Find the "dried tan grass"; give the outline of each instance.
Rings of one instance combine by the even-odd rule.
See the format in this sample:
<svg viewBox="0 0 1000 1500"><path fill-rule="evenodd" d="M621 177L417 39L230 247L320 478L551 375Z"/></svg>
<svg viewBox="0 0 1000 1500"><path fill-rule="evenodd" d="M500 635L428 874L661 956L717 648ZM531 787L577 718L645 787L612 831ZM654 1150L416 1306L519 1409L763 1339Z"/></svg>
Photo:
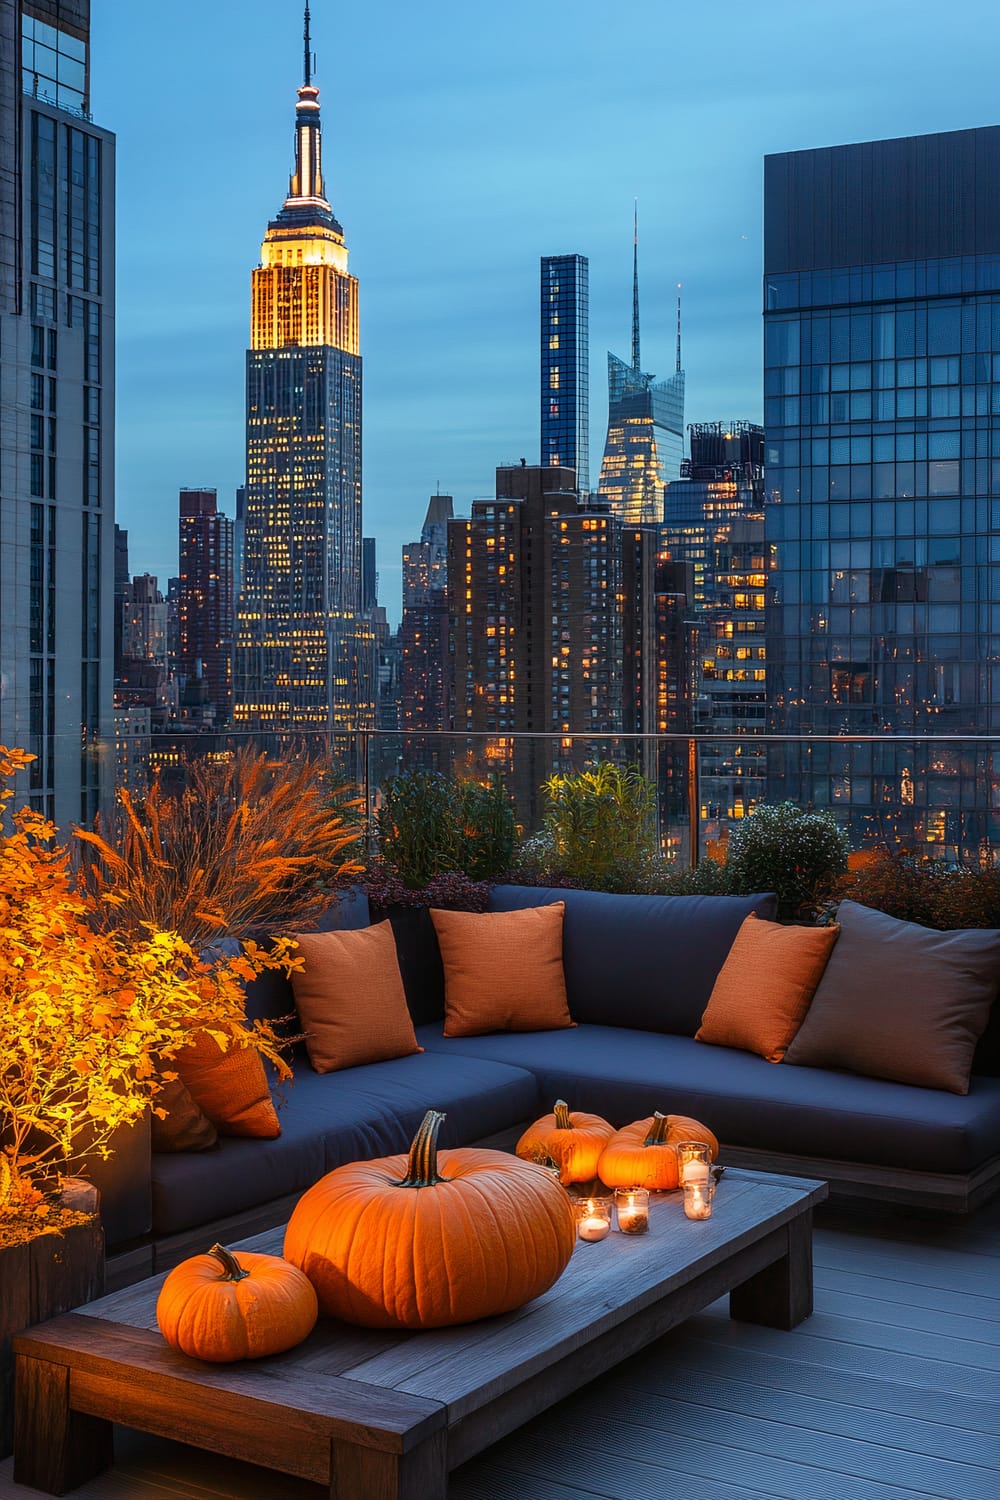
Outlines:
<svg viewBox="0 0 1000 1500"><path fill-rule="evenodd" d="M359 846L361 802L346 788L329 786L322 762L293 754L279 762L248 746L223 763L193 758L184 766L184 786L178 792L164 785L158 772L140 804L122 789L111 829L76 830L85 851L80 877L107 912L108 926L142 926L145 922L179 934L196 949L224 935L241 938L253 933L275 933L309 926L331 899L330 887L362 871L353 854Z"/></svg>

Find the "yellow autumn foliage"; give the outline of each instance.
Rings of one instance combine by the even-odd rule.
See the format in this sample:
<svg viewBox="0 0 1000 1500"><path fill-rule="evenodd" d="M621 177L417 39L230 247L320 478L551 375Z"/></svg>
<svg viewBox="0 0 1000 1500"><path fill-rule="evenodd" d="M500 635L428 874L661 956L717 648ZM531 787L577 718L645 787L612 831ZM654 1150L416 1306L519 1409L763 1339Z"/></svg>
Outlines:
<svg viewBox="0 0 1000 1500"><path fill-rule="evenodd" d="M195 1030L210 1029L223 1045L254 1046L288 1076L275 1033L267 1022L246 1023L243 984L266 968L295 969L288 940L277 940L268 952L248 941L239 956L206 962L178 932L144 920L118 928L94 922L98 899L74 885L71 849L59 843L54 825L29 808L10 813L11 777L34 758L22 750L0 747L0 818L6 830L0 840L0 1233L6 1220L47 1213L47 1196L88 1157L108 1157L114 1131L138 1120L153 1100L160 1083L159 1067L178 1053Z"/></svg>

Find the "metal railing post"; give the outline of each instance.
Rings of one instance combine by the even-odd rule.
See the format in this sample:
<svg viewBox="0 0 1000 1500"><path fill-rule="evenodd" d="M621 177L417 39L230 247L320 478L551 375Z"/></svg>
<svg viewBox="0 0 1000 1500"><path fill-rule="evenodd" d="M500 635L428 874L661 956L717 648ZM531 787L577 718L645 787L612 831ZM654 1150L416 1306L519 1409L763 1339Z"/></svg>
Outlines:
<svg viewBox="0 0 1000 1500"><path fill-rule="evenodd" d="M363 802L365 811L364 820L366 847L369 843L370 837L372 810L372 799L370 765L370 735L367 729L363 728L359 731L361 743L362 766L361 770Z"/></svg>
<svg viewBox="0 0 1000 1500"><path fill-rule="evenodd" d="M700 793L698 748L697 739L693 736L688 738L688 806L689 828L689 864L692 869L699 863L700 853Z"/></svg>

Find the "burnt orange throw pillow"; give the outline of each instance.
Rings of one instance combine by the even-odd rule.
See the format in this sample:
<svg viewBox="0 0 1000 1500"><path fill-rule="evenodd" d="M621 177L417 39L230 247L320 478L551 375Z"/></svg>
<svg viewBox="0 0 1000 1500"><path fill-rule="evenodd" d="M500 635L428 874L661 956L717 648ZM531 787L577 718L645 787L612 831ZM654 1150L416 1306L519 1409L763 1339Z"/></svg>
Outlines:
<svg viewBox="0 0 1000 1500"><path fill-rule="evenodd" d="M549 905L495 913L470 913L431 909L431 914L439 942L445 979L445 1036L466 1036L501 1031L523 1032L573 1027L568 1008L562 953L562 932L565 903L560 901Z"/></svg>
<svg viewBox="0 0 1000 1500"><path fill-rule="evenodd" d="M210 1034L200 1031L170 1064L196 1105L222 1135L272 1139L280 1135L280 1125L272 1102L262 1059L256 1049L232 1045L224 1052Z"/></svg>
<svg viewBox="0 0 1000 1500"><path fill-rule="evenodd" d="M788 927L750 915L744 920L715 984L695 1040L755 1052L770 1062L779 1063L803 1021L840 931L836 925L820 928Z"/></svg>
<svg viewBox="0 0 1000 1500"><path fill-rule="evenodd" d="M299 955L305 959L304 969L291 975L295 999L311 1063L317 1072L324 1073L420 1052L406 1000L391 923L387 919L367 928L295 935Z"/></svg>

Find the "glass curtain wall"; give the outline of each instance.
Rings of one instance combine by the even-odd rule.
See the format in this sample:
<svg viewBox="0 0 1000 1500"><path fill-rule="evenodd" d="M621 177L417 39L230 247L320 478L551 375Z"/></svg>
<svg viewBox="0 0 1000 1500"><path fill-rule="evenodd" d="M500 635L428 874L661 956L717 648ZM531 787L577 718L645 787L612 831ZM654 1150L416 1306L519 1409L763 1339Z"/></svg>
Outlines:
<svg viewBox="0 0 1000 1500"><path fill-rule="evenodd" d="M766 276L765 346L766 528L775 559L767 612L769 729L777 733L877 734L912 730L935 737L1000 729L1000 256L968 255ZM938 740L932 748L888 743L774 750L768 795L837 808L858 842L915 844L949 856L993 858L1000 836L993 796L993 751Z"/></svg>

